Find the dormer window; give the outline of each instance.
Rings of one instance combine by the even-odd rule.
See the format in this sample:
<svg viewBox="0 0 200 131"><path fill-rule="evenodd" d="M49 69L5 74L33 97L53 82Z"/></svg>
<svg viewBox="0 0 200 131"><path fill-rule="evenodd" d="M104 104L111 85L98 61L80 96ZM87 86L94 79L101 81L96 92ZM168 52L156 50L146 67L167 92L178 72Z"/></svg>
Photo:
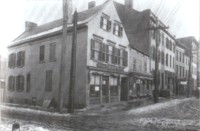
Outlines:
<svg viewBox="0 0 200 131"><path fill-rule="evenodd" d="M123 29L121 25L117 23L114 23L113 32L114 35L119 36L121 37L123 33L122 34Z"/></svg>
<svg viewBox="0 0 200 131"><path fill-rule="evenodd" d="M106 15L102 15L104 16L101 16L100 24L100 28L105 29L103 30L110 31L111 29L111 21L110 21L108 16Z"/></svg>

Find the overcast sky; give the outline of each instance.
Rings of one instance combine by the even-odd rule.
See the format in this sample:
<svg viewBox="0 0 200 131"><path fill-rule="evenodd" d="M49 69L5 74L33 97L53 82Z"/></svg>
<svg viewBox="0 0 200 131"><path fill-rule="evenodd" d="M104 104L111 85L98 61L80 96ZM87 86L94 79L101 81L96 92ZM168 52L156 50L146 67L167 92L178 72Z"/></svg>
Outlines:
<svg viewBox="0 0 200 131"><path fill-rule="evenodd" d="M2 0L0 6L0 14L1 18L0 23L0 54L7 56L6 46L14 39L21 34L24 30L24 21L31 21L39 24L39 25L62 17L62 0ZM199 41L199 11L200 13L199 4L199 0L134 0L134 9L141 11L147 9L151 9L166 25L170 27L170 32L178 38L188 36L195 36ZM79 11L87 9L87 5L90 0L73 0L73 8ZM106 0L96 0L97 5L101 4ZM123 4L125 0L115 0Z"/></svg>

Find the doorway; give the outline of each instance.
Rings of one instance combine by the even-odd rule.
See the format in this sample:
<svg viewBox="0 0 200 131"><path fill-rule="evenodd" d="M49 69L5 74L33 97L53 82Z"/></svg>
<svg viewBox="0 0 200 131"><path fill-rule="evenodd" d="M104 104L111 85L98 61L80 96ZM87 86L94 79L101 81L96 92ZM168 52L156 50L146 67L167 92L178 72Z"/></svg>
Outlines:
<svg viewBox="0 0 200 131"><path fill-rule="evenodd" d="M109 90L109 77L107 76L103 76L102 79L102 103L108 103L108 99L110 98L108 96L109 92L108 94Z"/></svg>
<svg viewBox="0 0 200 131"><path fill-rule="evenodd" d="M127 77L122 77L121 82L121 101L128 101L128 96L129 98L128 93L128 81Z"/></svg>

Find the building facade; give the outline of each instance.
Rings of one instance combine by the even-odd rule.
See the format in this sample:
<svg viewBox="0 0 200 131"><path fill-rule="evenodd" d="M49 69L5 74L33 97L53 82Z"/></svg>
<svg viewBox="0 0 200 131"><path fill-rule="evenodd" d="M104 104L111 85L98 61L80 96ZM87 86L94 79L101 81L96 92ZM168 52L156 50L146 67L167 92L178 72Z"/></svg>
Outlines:
<svg viewBox="0 0 200 131"><path fill-rule="evenodd" d="M118 102L122 100L128 100L128 78L129 64L128 60L130 51L127 37L112 1L107 1L103 4L96 7L94 3L89 5L89 9L85 11L78 13L77 42L76 64L75 95L74 100L75 108L80 108L92 106ZM8 83L5 95L6 101L17 103L28 104L43 105L45 100L49 100L51 106L51 101L54 101L54 105L58 104L59 96L58 92L60 79L60 72L62 40L62 19L39 26L37 24L30 22L26 22L26 31L21 35L8 47L9 57L7 76ZM70 74L71 53L72 33L73 25L69 23L68 25L67 44L65 58L65 79L64 84L66 88L63 89L64 95L63 99L64 105L68 105L68 98Z"/></svg>
<svg viewBox="0 0 200 131"><path fill-rule="evenodd" d="M186 53L187 48L184 45L177 41L176 44L176 70L175 68L176 72L176 94L179 95L186 95L187 89L188 76L189 70L189 57Z"/></svg>
<svg viewBox="0 0 200 131"><path fill-rule="evenodd" d="M191 94L197 90L197 52L199 44L199 43L194 37L190 36L188 37L178 38L177 40L178 42L183 44L186 48L186 55L189 56L189 64L188 75L189 87L190 85L189 90L189 94Z"/></svg>

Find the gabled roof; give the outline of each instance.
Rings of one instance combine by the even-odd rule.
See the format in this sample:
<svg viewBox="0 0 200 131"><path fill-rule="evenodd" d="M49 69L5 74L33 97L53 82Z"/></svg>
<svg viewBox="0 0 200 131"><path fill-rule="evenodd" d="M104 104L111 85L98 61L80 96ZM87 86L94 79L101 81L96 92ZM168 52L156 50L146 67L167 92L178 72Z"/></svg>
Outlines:
<svg viewBox="0 0 200 131"><path fill-rule="evenodd" d="M133 9L126 9L125 5L119 4L121 3L114 2L115 7L117 11L123 26L129 41L131 47L147 55L149 55L150 54L149 49L150 44L149 41L149 33L148 29L150 25L149 26L150 10L145 10L141 12L137 11Z"/></svg>
<svg viewBox="0 0 200 131"><path fill-rule="evenodd" d="M62 28L62 23L63 19L62 18L42 25L40 25L32 29L33 30L23 32L20 36L16 38L13 42L14 43L21 40L25 39L31 36L39 34L43 32L46 32L51 30L56 29L56 28L61 30ZM86 10L81 12L78 12L78 21L79 23L85 21L86 21L93 16L103 9L103 7L107 4L109 0L107 0L107 1L100 5Z"/></svg>

